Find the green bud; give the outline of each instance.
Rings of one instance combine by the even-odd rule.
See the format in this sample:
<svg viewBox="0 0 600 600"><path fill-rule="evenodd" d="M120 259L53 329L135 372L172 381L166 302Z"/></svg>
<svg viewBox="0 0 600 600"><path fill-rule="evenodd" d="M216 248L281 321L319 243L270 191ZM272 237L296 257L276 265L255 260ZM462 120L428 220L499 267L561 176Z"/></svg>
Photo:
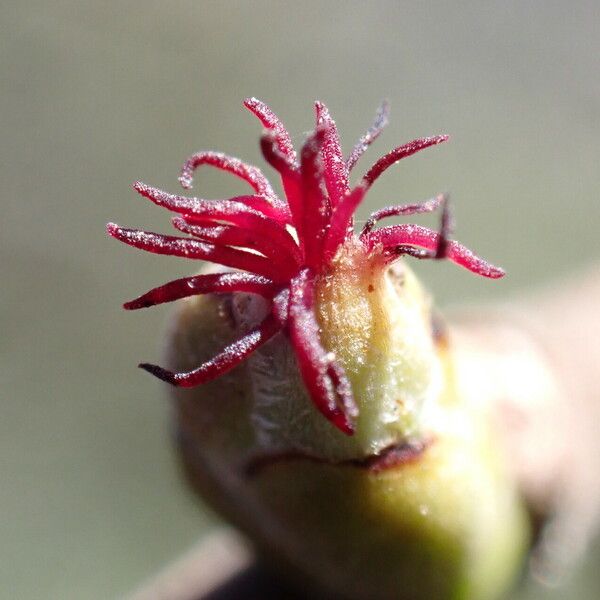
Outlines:
<svg viewBox="0 0 600 600"><path fill-rule="evenodd" d="M341 361L351 381L360 412L354 437L346 436L324 419L309 400L286 335L279 335L225 377L190 390L174 389L185 465L193 481L216 510L247 533L283 571L298 579L308 576L310 584L350 598L453 599L489 599L501 597L518 575L528 540L528 522L505 461L483 410L458 398L450 340L435 340L432 332L430 302L413 274L403 265L388 270L372 264L367 256L357 259L350 250L318 285L318 314L323 342ZM264 302L253 295L237 294L230 296L204 296L186 300L176 315L169 344L169 366L179 370L189 369L247 330L265 314ZM379 458L390 455L390 464Z"/></svg>

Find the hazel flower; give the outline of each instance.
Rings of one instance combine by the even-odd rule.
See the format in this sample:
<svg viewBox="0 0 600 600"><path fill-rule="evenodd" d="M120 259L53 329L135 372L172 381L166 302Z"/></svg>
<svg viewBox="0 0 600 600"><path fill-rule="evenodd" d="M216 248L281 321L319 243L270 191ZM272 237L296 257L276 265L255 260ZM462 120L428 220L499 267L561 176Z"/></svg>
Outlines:
<svg viewBox="0 0 600 600"><path fill-rule="evenodd" d="M222 200L174 195L137 181L133 188L142 196L178 215L172 218L173 226L186 236L171 236L108 224L107 233L126 244L153 253L210 261L228 268L222 272L177 279L153 289L123 306L127 309L139 309L199 294L244 292L264 297L270 308L264 320L205 363L188 372L175 373L146 362L139 367L176 386L193 387L216 378L235 367L279 332L285 332L294 351L302 380L316 408L343 433L353 435L358 411L351 382L335 353L323 343L316 308L316 288L336 271L338 258L350 247L383 269L403 256L421 259L446 259L488 279L501 277L504 273L449 237L451 224L447 195L440 195L421 203L391 206L375 211L358 234L354 228L354 214L372 185L391 165L422 150L448 140L446 135L419 138L397 147L376 161L355 186L350 186L350 173L366 149L381 133L388 120L388 105L383 103L373 124L345 158L342 152L336 126L325 104L316 101L316 125L297 155L287 130L268 106L253 97L243 102L265 127L259 142L264 158L280 175L285 199L279 198L260 169L220 152L204 151L192 155L184 164L179 181L189 190L196 169L204 165L223 170L247 182L253 193ZM440 209L442 217L439 231L410 223L377 227L382 219L431 212Z"/></svg>

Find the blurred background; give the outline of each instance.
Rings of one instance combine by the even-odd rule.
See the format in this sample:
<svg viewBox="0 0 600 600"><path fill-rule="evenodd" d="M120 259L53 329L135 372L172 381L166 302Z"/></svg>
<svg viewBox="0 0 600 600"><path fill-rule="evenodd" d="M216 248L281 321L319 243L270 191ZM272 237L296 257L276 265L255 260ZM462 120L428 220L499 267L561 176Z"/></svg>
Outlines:
<svg viewBox="0 0 600 600"><path fill-rule="evenodd" d="M126 593L205 534L217 522L182 484L171 448L169 410L162 385L135 367L139 360L159 361L168 307L126 314L119 304L149 288L195 270L191 262L139 253L106 237L105 222L168 231L167 214L139 198L130 187L136 178L175 192L180 164L193 150L218 149L259 164L259 123L240 105L243 98L254 94L268 102L286 123L298 144L313 125L313 101L318 98L330 105L347 151L370 123L382 97L392 101L392 123L356 169L359 174L388 149L417 136L449 132L452 142L404 161L375 184L363 213L385 204L419 200L446 190L452 194L457 222L456 238L509 271L503 282L486 282L448 264L416 265L443 305L500 299L567 274L600 257L600 169L600 47L598 2L513 1L491 2L180 2L0 1L0 51L0 206L0 598L112 598ZM518 598L598 598L598 559L591 555L566 588L557 592L525 590ZM198 174L195 190L204 197L229 197L246 189L236 180L205 169Z"/></svg>

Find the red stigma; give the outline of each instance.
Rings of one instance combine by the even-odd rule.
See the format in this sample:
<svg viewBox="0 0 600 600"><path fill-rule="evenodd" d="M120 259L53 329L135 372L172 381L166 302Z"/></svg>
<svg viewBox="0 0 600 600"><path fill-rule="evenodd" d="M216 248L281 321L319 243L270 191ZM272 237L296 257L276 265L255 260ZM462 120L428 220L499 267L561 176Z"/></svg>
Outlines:
<svg viewBox="0 0 600 600"><path fill-rule="evenodd" d="M140 364L143 369L176 386L189 387L209 381L230 370L280 331L287 335L296 355L301 375L314 404L332 424L348 435L352 435L358 411L349 381L341 365L322 345L315 313L315 279L327 270L339 249L349 238L354 237L353 217L369 188L392 164L421 150L447 140L447 136L419 138L394 149L374 163L355 187L350 187L349 174L363 153L380 134L388 120L388 107L385 102L379 110L374 123L354 147L348 158L343 156L335 123L324 103L316 102L316 127L297 154L286 129L276 115L262 102L253 98L245 101L245 106L258 117L265 129L260 141L265 160L280 174L286 201L277 197L269 182L259 169L231 156L211 151L198 152L185 161L179 180L184 188L191 189L194 171L204 164L230 173L248 183L254 193L222 200L173 195L139 182L133 185L138 193L152 202L177 214L172 220L174 227L188 237L173 236L107 225L109 235L127 244L149 252L210 261L236 270L175 280L153 289L123 306L131 311L199 294L244 292L261 295L271 303L271 312L257 327L225 348L217 355L190 372L174 373L155 365ZM358 237L367 251L381 253L389 263L404 255L422 259L447 259L484 277L497 278L505 274L450 238L451 221L447 196L441 195L422 203L387 207L372 214ZM441 206L443 212L439 232L417 225L395 225L375 229L382 218L435 211Z"/></svg>

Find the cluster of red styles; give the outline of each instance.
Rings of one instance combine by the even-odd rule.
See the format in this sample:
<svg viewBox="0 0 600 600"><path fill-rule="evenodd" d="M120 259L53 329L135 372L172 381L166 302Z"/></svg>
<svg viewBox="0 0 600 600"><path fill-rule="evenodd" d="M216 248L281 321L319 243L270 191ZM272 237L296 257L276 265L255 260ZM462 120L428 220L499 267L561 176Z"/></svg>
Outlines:
<svg viewBox="0 0 600 600"><path fill-rule="evenodd" d="M316 126L297 155L288 132L275 114L262 101L252 98L243 102L265 127L259 144L265 159L280 175L286 201L278 197L267 179L258 168L219 152L203 151L193 155L184 163L179 180L184 188L191 189L194 170L203 165L212 166L237 176L249 184L254 193L221 200L173 195L140 182L134 183L134 190L152 202L177 214L172 220L174 227L188 237L172 236L121 227L111 223L107 226L108 234L125 243L148 252L209 261L233 269L221 273L197 275L171 281L125 304L126 309L139 309L199 294L244 292L262 296L270 303L270 313L260 324L225 348L214 357L190 372L174 373L152 364L140 364L141 368L176 386L191 387L212 380L233 368L279 332L285 332L296 355L300 373L315 406L332 424L351 436L358 411L349 380L335 355L322 346L315 310L315 279L326 274L340 247L350 239L358 239L368 253L380 253L386 265L405 255L421 259L448 259L482 276L493 278L502 277L503 271L480 259L462 245L448 238L451 223L446 196L441 195L421 203L386 207L372 214L358 235L354 231L353 215L371 186L392 164L419 151L448 140L444 135L416 139L394 149L379 159L353 188L348 181L350 173L365 150L378 137L388 121L388 105L383 102L373 124L357 143L347 158L343 156L335 123L324 103L316 102ZM400 224L376 228L381 218L430 212L440 208L442 217L439 232L417 225Z"/></svg>

